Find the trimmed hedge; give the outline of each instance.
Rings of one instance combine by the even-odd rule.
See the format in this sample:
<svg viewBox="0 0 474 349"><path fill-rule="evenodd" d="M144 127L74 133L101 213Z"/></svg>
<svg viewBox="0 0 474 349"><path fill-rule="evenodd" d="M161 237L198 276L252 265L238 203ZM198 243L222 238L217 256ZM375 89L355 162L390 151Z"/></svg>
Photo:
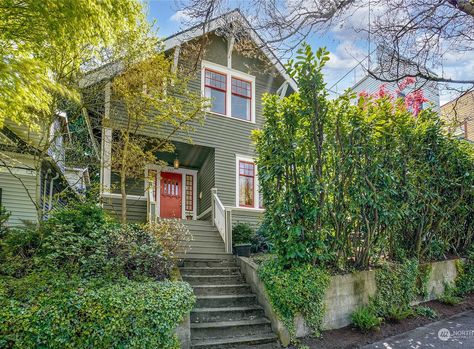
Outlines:
<svg viewBox="0 0 474 349"><path fill-rule="evenodd" d="M173 331L186 313L190 311L195 301L192 289L186 282L139 282L122 279L113 283L95 280L86 280L64 274L44 272L32 274L22 279L4 278L0 280L0 348L37 348L41 347L58 348L179 348L179 343Z"/></svg>

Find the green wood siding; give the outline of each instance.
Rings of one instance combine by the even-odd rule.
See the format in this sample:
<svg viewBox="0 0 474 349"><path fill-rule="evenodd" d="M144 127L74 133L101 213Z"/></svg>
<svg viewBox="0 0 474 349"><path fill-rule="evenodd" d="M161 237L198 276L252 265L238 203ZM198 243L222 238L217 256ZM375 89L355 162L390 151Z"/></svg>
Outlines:
<svg viewBox="0 0 474 349"><path fill-rule="evenodd" d="M141 223L146 222L147 216L147 202L143 200L127 199L127 222L136 222ZM103 206L109 213L112 216L118 220L120 220L121 214L121 198L105 198L103 202Z"/></svg>
<svg viewBox="0 0 474 349"><path fill-rule="evenodd" d="M127 178L126 181L126 185L127 195L136 195L145 196L145 183L144 179L139 179ZM121 193L120 182L120 174L112 171L111 176L111 192L119 194ZM143 169L143 174L145 171Z"/></svg>
<svg viewBox="0 0 474 349"><path fill-rule="evenodd" d="M21 225L25 222L37 222L36 208L29 198L26 190L19 180L8 173L0 172L0 187L2 190L2 205L6 207L7 211L11 212L11 215L8 221L9 226L16 226ZM21 179L27 188L30 194L34 199L35 195L36 180L35 176L18 174L17 176Z"/></svg>
<svg viewBox="0 0 474 349"><path fill-rule="evenodd" d="M259 226L263 218L263 213L259 212L252 212L248 211L234 210L232 213L232 225L234 225L238 223L244 223L249 224L255 231Z"/></svg>
<svg viewBox="0 0 474 349"><path fill-rule="evenodd" d="M199 171L197 177L198 189L197 187L198 198L197 202L198 204L198 208L197 213L198 215L210 207L211 203L211 198L210 193L211 189L215 187L215 159L214 152L211 152L208 156L202 167ZM202 199L199 199L199 193L202 193Z"/></svg>

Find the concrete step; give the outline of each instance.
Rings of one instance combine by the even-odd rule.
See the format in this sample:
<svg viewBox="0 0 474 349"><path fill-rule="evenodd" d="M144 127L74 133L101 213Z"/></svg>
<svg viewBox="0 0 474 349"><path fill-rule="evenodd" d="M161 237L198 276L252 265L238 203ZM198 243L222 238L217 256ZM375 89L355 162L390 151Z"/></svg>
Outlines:
<svg viewBox="0 0 474 349"><path fill-rule="evenodd" d="M218 230L215 226L207 225L187 225L187 227L191 232L196 231L211 232L211 231L216 233L219 234Z"/></svg>
<svg viewBox="0 0 474 349"><path fill-rule="evenodd" d="M215 259L217 258L209 259L193 259L187 258L189 259L184 260L184 264L183 266L184 268L191 267L198 268L202 267L206 268L223 267L237 267L237 264L234 256L230 254L226 254L228 258L224 259Z"/></svg>
<svg viewBox="0 0 474 349"><path fill-rule="evenodd" d="M214 242L210 241L198 241L194 240L189 242L189 245L193 248L213 249L220 249L225 250L225 246L223 240Z"/></svg>
<svg viewBox="0 0 474 349"><path fill-rule="evenodd" d="M195 308L199 309L200 308L234 307L249 306L257 305L257 300L256 295L249 293L245 294L207 295L197 295L196 303Z"/></svg>
<svg viewBox="0 0 474 349"><path fill-rule="evenodd" d="M193 238L192 238L191 242L219 242L223 243L223 241L220 235L216 234L211 234L201 235L193 234Z"/></svg>
<svg viewBox="0 0 474 349"><path fill-rule="evenodd" d="M211 221L209 220L181 220L182 223L187 226L192 226L201 225L212 226Z"/></svg>
<svg viewBox="0 0 474 349"><path fill-rule="evenodd" d="M250 294L251 290L250 286L246 284L239 284L217 285L202 284L198 285L192 285L195 296L202 295L224 295L245 294Z"/></svg>
<svg viewBox="0 0 474 349"><path fill-rule="evenodd" d="M227 267L223 266L225 267L184 267L180 269L182 275L226 275L240 273L240 268L236 266L231 266Z"/></svg>
<svg viewBox="0 0 474 349"><path fill-rule="evenodd" d="M192 323L203 322L231 321L240 320L250 320L258 318L264 317L264 313L263 308L258 305L251 305L247 306L216 308L196 308L191 311L190 317Z"/></svg>
<svg viewBox="0 0 474 349"><path fill-rule="evenodd" d="M195 340L201 339L235 337L252 335L256 335L264 333L271 333L271 326L270 321L265 318L256 318L258 319L248 320L225 321L213 322L191 323L191 338Z"/></svg>
<svg viewBox="0 0 474 349"><path fill-rule="evenodd" d="M185 260L204 260L208 261L211 260L215 260L220 261L224 259L233 260L236 258L231 253L223 252L206 252L192 251L188 251L186 254L182 253L178 253L178 257Z"/></svg>
<svg viewBox="0 0 474 349"><path fill-rule="evenodd" d="M225 248L223 243L221 247L199 247L191 246L191 247L188 252L189 253L190 253L197 254L195 253L204 254L210 254L208 255L223 253L221 254L225 254Z"/></svg>
<svg viewBox="0 0 474 349"><path fill-rule="evenodd" d="M263 334L250 336L232 337L215 339L193 340L190 346L194 349L226 349L230 348L235 349L253 348L258 349L269 349L280 348L277 344L277 338L275 334L271 333L267 333ZM270 346L266 345L269 344Z"/></svg>
<svg viewBox="0 0 474 349"><path fill-rule="evenodd" d="M245 282L240 272L235 274L221 275L186 275L182 274L183 280L189 283L193 286L204 285L215 285L213 286L222 285L231 285L244 284Z"/></svg>

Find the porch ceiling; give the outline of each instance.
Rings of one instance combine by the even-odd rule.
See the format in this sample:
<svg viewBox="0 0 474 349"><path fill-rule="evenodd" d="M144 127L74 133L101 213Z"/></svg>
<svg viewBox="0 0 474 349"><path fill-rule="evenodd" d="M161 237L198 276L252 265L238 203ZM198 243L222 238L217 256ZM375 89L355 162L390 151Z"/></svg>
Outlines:
<svg viewBox="0 0 474 349"><path fill-rule="evenodd" d="M213 148L179 142L172 142L175 146L175 153L170 153L158 152L156 155L158 159L162 160L168 163L168 165L173 166L173 162L176 157L178 157L180 163L180 167L196 169L200 169L208 156L213 150Z"/></svg>

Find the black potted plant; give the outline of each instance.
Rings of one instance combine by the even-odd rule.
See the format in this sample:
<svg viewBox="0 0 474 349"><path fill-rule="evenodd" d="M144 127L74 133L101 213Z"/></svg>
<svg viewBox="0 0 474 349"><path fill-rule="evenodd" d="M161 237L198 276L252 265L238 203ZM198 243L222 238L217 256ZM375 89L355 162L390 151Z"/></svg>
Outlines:
<svg viewBox="0 0 474 349"><path fill-rule="evenodd" d="M248 224L244 223L238 223L233 226L232 232L234 253L239 256L250 257L252 236L254 235L254 231Z"/></svg>

